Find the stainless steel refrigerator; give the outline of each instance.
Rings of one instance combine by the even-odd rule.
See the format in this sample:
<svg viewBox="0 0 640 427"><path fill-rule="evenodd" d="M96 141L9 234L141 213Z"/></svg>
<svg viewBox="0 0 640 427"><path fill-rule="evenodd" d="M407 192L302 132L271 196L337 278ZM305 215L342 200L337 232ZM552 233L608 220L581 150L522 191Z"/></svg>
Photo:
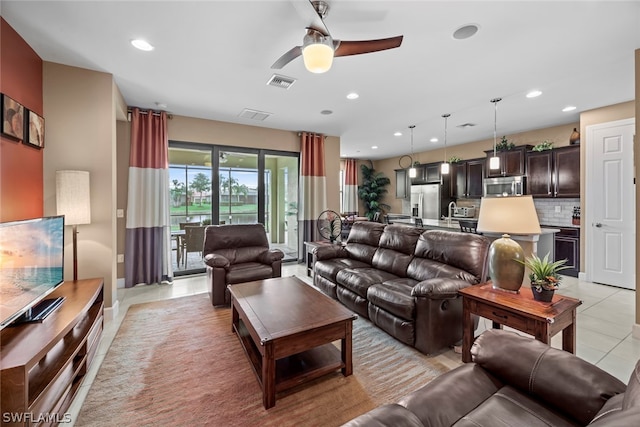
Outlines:
<svg viewBox="0 0 640 427"><path fill-rule="evenodd" d="M442 210L441 191L441 184L425 184L423 185L413 185L411 188L411 216L427 219L440 219Z"/></svg>

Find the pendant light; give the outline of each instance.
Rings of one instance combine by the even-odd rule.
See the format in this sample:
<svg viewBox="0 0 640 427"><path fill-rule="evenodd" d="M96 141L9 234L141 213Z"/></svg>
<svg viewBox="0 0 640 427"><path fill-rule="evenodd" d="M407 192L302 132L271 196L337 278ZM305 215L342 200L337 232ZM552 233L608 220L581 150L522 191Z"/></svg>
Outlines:
<svg viewBox="0 0 640 427"><path fill-rule="evenodd" d="M409 170L409 177L414 179L417 175L417 171L414 164L413 157L413 131L415 127L415 125L410 125L409 127L411 131L411 154L410 159L411 157L411 166Z"/></svg>
<svg viewBox="0 0 640 427"><path fill-rule="evenodd" d="M447 120L449 116L450 118L450 114L445 114L441 116L445 119L444 144L444 160L442 164L441 165L441 174L445 175L449 173L450 169L450 165L447 160L447 154L446 150L447 142Z"/></svg>
<svg viewBox="0 0 640 427"><path fill-rule="evenodd" d="M495 98L490 101L494 104L494 138L493 157L490 158L489 165L490 170L496 170L500 169L500 160L496 153L497 137L497 103L501 101L501 98Z"/></svg>

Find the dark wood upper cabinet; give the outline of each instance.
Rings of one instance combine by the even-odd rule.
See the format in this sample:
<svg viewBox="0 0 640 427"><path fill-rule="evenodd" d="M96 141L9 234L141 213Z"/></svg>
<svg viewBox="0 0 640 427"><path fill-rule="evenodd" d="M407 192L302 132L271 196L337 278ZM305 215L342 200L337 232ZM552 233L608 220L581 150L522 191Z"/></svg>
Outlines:
<svg viewBox="0 0 640 427"><path fill-rule="evenodd" d="M483 185L485 158L476 159L468 160L457 163L451 165L451 198L480 198L483 194Z"/></svg>
<svg viewBox="0 0 640 427"><path fill-rule="evenodd" d="M525 174L525 161L526 151L533 147L529 145L522 146L518 146L511 150L500 151L496 153L500 160L500 168L492 171L489 167L489 160L493 155L493 150L488 150L484 152L487 154L486 163L486 176L489 177L512 176L523 175Z"/></svg>
<svg viewBox="0 0 640 427"><path fill-rule="evenodd" d="M580 197L580 147L576 145L558 148L546 151L538 152L528 151L526 161L526 172L527 176L526 189L526 193L538 198L548 197L549 198L575 198Z"/></svg>
<svg viewBox="0 0 640 427"><path fill-rule="evenodd" d="M440 170L440 163L431 163L427 164L421 164L416 167L416 177L411 179L411 184L416 185L432 183L438 183L441 181Z"/></svg>
<svg viewBox="0 0 640 427"><path fill-rule="evenodd" d="M564 147L553 150L554 156L554 170L555 192L555 197L562 197L567 198L576 197L580 197L580 145L573 145L575 146Z"/></svg>
<svg viewBox="0 0 640 427"><path fill-rule="evenodd" d="M545 198L544 197L550 198L554 196L553 189L553 156L552 151L532 152L527 153L526 164L527 177L526 184L526 193L535 197Z"/></svg>

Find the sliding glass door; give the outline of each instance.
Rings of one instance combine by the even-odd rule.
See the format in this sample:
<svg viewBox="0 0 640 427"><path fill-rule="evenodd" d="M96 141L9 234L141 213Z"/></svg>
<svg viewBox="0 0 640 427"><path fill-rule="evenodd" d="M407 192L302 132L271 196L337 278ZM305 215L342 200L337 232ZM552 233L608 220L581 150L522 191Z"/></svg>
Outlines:
<svg viewBox="0 0 640 427"><path fill-rule="evenodd" d="M194 250L193 243L188 248L189 236L209 224L238 224L259 222L265 225L271 247L281 249L285 254L285 261L297 261L299 244L298 227L298 194L299 154L295 153L256 149L170 142L169 154L170 168L171 214L172 224L174 271L177 276L205 271L201 251Z"/></svg>

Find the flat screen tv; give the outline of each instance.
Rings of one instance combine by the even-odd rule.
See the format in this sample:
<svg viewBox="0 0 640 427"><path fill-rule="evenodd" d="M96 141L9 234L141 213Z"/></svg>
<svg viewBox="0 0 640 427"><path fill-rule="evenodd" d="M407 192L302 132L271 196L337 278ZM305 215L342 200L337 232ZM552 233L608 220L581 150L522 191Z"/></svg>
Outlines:
<svg viewBox="0 0 640 427"><path fill-rule="evenodd" d="M54 216L34 219L0 223L0 330L14 322L27 321L40 321L62 303L62 299L45 300L44 298L63 282L64 250L64 216Z"/></svg>

